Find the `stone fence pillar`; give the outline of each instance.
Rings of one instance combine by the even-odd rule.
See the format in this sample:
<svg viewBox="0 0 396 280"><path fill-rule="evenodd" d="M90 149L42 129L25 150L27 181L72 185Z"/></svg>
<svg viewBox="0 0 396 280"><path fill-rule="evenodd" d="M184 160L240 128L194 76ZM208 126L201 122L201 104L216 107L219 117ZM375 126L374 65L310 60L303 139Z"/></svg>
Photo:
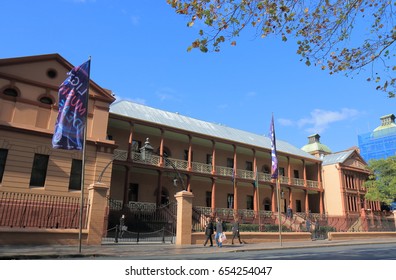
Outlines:
<svg viewBox="0 0 396 280"><path fill-rule="evenodd" d="M177 216L176 239L176 245L191 245L192 237L191 238L192 230L192 201L194 196L191 192L185 191L180 192L176 193L175 197L177 201Z"/></svg>
<svg viewBox="0 0 396 280"><path fill-rule="evenodd" d="M105 229L105 219L107 208L108 199L107 198L109 187L105 184L98 182L90 185L88 191L89 189L89 196L90 206L88 220L88 230L87 245L101 245L103 233Z"/></svg>

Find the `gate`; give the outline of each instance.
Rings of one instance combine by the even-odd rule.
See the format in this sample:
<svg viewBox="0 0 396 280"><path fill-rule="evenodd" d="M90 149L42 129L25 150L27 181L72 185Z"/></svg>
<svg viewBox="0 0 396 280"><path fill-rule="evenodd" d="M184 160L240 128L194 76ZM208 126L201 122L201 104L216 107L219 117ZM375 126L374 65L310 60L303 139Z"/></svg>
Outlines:
<svg viewBox="0 0 396 280"><path fill-rule="evenodd" d="M109 200L108 228L107 229L106 236L102 238L104 243L129 243L150 242L173 243L176 235L176 220L177 206L176 202L172 202L166 205L157 206L156 204L151 203L131 202L123 207L120 201ZM122 215L125 215L124 224L124 228L120 228L120 219Z"/></svg>

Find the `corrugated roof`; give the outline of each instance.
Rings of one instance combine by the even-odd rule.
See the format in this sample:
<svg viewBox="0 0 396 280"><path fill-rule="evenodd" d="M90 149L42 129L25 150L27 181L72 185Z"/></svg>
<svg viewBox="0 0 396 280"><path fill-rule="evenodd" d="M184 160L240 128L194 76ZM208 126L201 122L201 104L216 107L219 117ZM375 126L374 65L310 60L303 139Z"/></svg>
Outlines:
<svg viewBox="0 0 396 280"><path fill-rule="evenodd" d="M166 126L213 137L228 140L234 142L242 143L261 148L271 149L271 142L269 137L259 135L225 126L200 120L174 113L157 109L130 101L124 100L120 100L110 105L110 113L125 116L133 119L137 119L161 125ZM319 159L286 142L276 139L277 151L306 158L318 160Z"/></svg>
<svg viewBox="0 0 396 280"><path fill-rule="evenodd" d="M350 157L353 152L354 154L354 150L349 150L341 152L340 152L324 156L322 166L329 165L340 163L343 163L346 159Z"/></svg>

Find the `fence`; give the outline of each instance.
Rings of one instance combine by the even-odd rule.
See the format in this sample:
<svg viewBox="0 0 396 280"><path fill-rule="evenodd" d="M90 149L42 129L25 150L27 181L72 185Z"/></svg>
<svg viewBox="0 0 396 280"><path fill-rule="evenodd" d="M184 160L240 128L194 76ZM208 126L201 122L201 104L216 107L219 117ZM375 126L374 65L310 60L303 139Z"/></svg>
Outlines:
<svg viewBox="0 0 396 280"><path fill-rule="evenodd" d="M71 229L75 229L79 228L79 221L81 205L80 198L65 196L59 196L28 193L4 192L0 192L0 226L5 227L36 228L48 228ZM89 204L87 199L84 199L83 208L83 219L82 228L87 229L87 215L89 208Z"/></svg>
<svg viewBox="0 0 396 280"><path fill-rule="evenodd" d="M393 215L385 215L382 213L373 213L363 217L359 215L335 216L322 215L317 213L294 213L291 217L287 217L283 212L281 215L281 230L284 232L298 232L309 231L319 238L321 237L325 238L328 232L384 232L395 231L395 221ZM275 232L279 231L278 214L270 211L261 211L258 213L252 210L238 210L237 214L239 218L241 231L258 232ZM197 232L204 231L206 217L213 215L211 208L205 207L193 207L193 231ZM233 209L216 209L214 215L229 224L227 227L231 231L231 225L235 213Z"/></svg>
<svg viewBox="0 0 396 280"><path fill-rule="evenodd" d="M176 231L176 220L177 204L175 203L160 206L150 203L129 202L131 203L124 205L120 202L116 201L109 199L108 229L103 237L103 242L173 242ZM122 233L122 239L118 229L120 222L120 216L125 215L124 225L128 228L126 231Z"/></svg>

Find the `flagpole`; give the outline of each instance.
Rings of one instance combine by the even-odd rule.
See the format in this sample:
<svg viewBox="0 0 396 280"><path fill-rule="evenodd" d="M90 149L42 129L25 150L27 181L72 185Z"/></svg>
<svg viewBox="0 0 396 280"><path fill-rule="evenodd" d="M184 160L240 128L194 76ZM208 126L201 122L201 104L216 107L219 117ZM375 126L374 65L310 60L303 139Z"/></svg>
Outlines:
<svg viewBox="0 0 396 280"><path fill-rule="evenodd" d="M280 185L279 178L276 179L277 196L278 214L279 233L279 239L280 245L282 248L282 230L281 219L280 202Z"/></svg>
<svg viewBox="0 0 396 280"><path fill-rule="evenodd" d="M82 236L83 220L84 198L84 187L85 179L86 149L87 130L88 122L88 108L89 108L88 104L89 98L90 76L90 71L88 71L88 82L86 94L86 106L87 110L86 115L87 113L84 129L83 141L82 158L81 189L80 202L80 206L79 227L79 253L83 252L82 251ZM91 62L91 56L89 56L89 66Z"/></svg>
<svg viewBox="0 0 396 280"><path fill-rule="evenodd" d="M260 193L259 188L258 171L257 164L256 167L256 184L257 200L257 205L259 220L259 232L261 232L261 222L260 205L260 199L259 197Z"/></svg>

